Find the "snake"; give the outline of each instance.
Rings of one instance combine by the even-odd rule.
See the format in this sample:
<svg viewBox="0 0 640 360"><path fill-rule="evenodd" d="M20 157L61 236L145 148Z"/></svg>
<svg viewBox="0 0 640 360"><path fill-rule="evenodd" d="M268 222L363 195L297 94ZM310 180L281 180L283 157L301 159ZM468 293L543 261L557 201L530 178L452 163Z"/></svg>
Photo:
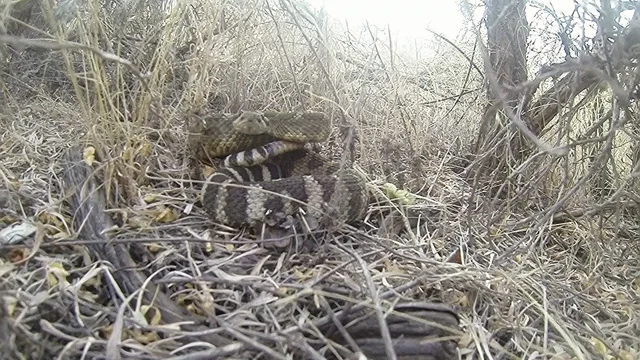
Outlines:
<svg viewBox="0 0 640 360"><path fill-rule="evenodd" d="M254 226L300 213L320 219L331 219L335 221L349 223L360 220L365 216L369 201L365 176L351 168L345 168L306 148L305 144L325 142L331 134L331 122L323 112L265 112L241 111L237 113L192 114L186 121L187 142L192 158L201 163L208 164L223 163L205 181L199 198L205 211L214 222L230 226Z"/></svg>

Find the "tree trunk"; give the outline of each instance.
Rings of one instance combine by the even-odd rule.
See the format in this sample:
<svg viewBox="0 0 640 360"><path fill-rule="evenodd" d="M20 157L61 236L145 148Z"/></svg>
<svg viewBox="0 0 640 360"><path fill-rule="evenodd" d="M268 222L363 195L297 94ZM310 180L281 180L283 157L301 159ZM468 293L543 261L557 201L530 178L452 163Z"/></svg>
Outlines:
<svg viewBox="0 0 640 360"><path fill-rule="evenodd" d="M486 20L487 32L487 60L485 66L487 79L493 78L500 88L500 94L487 83L487 93L488 103L485 108L475 151L476 155L487 155L488 159L477 172L481 173L497 171L505 179L508 162L521 159L522 149L524 143L519 132L510 126L510 121L502 109L505 104L516 110L524 94L509 89L527 81L527 72L526 59L528 31L528 23L526 17L524 0L487 0ZM515 115L524 114L526 109L519 109Z"/></svg>

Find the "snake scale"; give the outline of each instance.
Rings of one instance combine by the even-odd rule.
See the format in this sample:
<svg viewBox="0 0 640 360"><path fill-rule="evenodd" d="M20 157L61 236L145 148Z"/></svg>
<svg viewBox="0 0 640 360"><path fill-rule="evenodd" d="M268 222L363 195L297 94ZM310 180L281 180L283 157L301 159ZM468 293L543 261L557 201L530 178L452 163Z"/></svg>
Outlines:
<svg viewBox="0 0 640 360"><path fill-rule="evenodd" d="M215 159L225 158L222 165L206 179L201 196L201 201L204 209L214 222L232 226L256 225L272 219L294 214L302 210L307 214L319 218L327 215L338 221L351 222L361 219L366 212L369 200L365 179L353 169L343 168L318 154L304 148L304 144L325 141L331 133L331 123L323 113L315 112L241 112L234 114L219 113L189 116L185 122L188 146L193 158L202 163L215 164Z"/></svg>

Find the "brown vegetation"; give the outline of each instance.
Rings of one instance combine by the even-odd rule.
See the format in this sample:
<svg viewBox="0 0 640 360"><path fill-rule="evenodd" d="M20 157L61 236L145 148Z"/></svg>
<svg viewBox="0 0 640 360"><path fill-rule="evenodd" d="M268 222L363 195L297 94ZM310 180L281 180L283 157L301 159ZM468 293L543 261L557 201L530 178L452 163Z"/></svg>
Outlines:
<svg viewBox="0 0 640 360"><path fill-rule="evenodd" d="M488 0L483 45L463 37L455 41L432 40L435 56L417 58L398 53L388 33L366 26L360 36L299 1L149 2L90 2L21 0L1 5L0 30L0 159L0 228L29 234L24 240L0 244L0 330L4 356L11 358L240 358L346 358L359 347L336 336L354 315L368 308L373 317L351 329L356 340L376 340L367 329L380 325L380 337L369 348L393 358L390 339L413 328L407 321L424 318L454 326L450 311L432 307L434 303L452 304L459 310L461 328L454 337L463 358L635 359L640 351L638 207L637 61L640 32L636 9L603 1L599 12L581 5L566 18L540 5L535 19L526 19L524 1ZM368 174L375 197L366 219L356 226L300 234L275 246L259 236L210 223L196 201L201 182L192 181L182 126L185 110L234 112L238 110L324 111L333 118L336 132L321 150L334 157L353 154L357 165ZM577 35L592 17L597 30L593 39ZM551 48L563 51L563 61L543 57ZM91 179L81 193L69 189L86 178ZM540 53L531 45L533 37L542 40ZM406 306L415 302L432 303L428 308ZM561 28L560 34L550 34L551 25ZM387 309L396 308L384 321Z"/></svg>

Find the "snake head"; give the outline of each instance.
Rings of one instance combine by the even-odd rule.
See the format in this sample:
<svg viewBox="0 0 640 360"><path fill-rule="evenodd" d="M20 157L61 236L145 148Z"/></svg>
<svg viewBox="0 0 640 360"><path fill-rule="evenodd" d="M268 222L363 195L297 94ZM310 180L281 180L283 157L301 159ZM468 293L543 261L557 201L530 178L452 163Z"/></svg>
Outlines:
<svg viewBox="0 0 640 360"><path fill-rule="evenodd" d="M248 135L255 135L262 134L266 133L269 127L269 119L259 112L249 111L242 111L238 116L232 123L233 127L235 130Z"/></svg>

